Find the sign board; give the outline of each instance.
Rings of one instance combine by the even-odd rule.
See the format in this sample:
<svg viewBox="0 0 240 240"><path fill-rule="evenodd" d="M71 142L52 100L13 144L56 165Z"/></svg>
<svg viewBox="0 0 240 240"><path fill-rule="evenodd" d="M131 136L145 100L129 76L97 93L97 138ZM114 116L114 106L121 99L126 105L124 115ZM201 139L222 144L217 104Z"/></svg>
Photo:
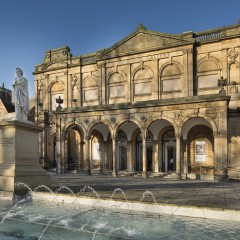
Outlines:
<svg viewBox="0 0 240 240"><path fill-rule="evenodd" d="M196 161L206 161L206 141L196 141Z"/></svg>

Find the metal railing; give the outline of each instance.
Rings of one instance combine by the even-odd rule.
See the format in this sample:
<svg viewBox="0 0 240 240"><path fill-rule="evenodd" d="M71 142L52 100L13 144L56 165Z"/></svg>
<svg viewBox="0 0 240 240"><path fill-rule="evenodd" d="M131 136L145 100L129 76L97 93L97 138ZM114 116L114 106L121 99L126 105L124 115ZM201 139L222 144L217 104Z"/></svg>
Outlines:
<svg viewBox="0 0 240 240"><path fill-rule="evenodd" d="M220 31L216 32L206 33L200 34L195 36L197 42L198 41L204 41L213 39L220 38L222 36L222 32Z"/></svg>

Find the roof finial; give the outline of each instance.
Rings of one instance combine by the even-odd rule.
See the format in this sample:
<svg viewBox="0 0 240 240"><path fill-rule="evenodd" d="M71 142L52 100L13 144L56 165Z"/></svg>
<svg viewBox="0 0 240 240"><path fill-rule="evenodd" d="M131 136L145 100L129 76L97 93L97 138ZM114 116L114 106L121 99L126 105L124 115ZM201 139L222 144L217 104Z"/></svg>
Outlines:
<svg viewBox="0 0 240 240"><path fill-rule="evenodd" d="M145 28L144 25L141 23L140 23L137 29L137 31L142 30L146 30L146 26Z"/></svg>

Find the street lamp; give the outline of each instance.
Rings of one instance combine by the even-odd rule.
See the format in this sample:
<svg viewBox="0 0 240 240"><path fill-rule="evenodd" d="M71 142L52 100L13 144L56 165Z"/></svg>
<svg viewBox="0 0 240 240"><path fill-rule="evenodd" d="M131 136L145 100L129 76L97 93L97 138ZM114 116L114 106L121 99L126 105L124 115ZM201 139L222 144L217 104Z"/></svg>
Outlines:
<svg viewBox="0 0 240 240"><path fill-rule="evenodd" d="M63 104L63 98L62 100L60 95L56 100L56 102L58 105L56 109L57 112L61 112L61 108L62 110L61 104Z"/></svg>
<svg viewBox="0 0 240 240"><path fill-rule="evenodd" d="M56 102L58 105L56 109L56 116L58 116L57 112L58 113L60 114L59 123L59 136L58 134L59 138L59 151L57 155L57 173L61 173L62 171L61 172L62 164L62 140L61 123L62 119L61 115L61 111L62 107L61 104L63 104L63 98L62 100L60 95L56 100Z"/></svg>

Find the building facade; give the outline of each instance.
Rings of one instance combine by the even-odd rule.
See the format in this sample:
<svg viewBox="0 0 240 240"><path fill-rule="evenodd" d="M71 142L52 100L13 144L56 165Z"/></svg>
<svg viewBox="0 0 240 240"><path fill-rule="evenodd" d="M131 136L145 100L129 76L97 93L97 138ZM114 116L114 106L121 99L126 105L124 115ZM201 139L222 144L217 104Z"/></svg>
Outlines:
<svg viewBox="0 0 240 240"><path fill-rule="evenodd" d="M240 25L234 25L196 33L188 32L173 35L147 30L141 23L135 31L111 47L90 54L73 57L68 46L46 51L43 62L35 67L35 95L36 123L44 127L45 131L41 133L40 149L42 161L47 168L56 168L56 173L96 174L109 173L113 175L166 176L181 178L219 179L228 178L240 179Z"/></svg>
<svg viewBox="0 0 240 240"><path fill-rule="evenodd" d="M0 85L0 118L1 118L5 115L6 117L6 114L11 113L15 111L15 107L12 102L12 91L4 87L4 82L1 87Z"/></svg>

